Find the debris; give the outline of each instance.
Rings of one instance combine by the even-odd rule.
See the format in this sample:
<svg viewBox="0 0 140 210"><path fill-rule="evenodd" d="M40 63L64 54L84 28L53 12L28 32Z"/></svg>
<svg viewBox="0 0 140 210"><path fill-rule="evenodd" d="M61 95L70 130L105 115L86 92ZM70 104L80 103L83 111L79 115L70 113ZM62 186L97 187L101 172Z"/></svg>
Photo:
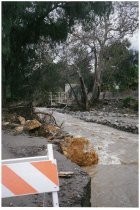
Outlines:
<svg viewBox="0 0 140 210"><path fill-rule="evenodd" d="M16 135L17 134L19 134L23 132L24 127L22 125L15 128Z"/></svg>
<svg viewBox="0 0 140 210"><path fill-rule="evenodd" d="M49 136L48 139L48 141L50 141L54 140L54 136Z"/></svg>
<svg viewBox="0 0 140 210"><path fill-rule="evenodd" d="M124 117L128 117L129 115L128 114L124 114Z"/></svg>
<svg viewBox="0 0 140 210"><path fill-rule="evenodd" d="M3 126L7 126L7 127L12 129L18 126L21 126L19 124L8 122L3 122L2 124Z"/></svg>
<svg viewBox="0 0 140 210"><path fill-rule="evenodd" d="M89 141L85 138L81 137L79 138L73 137L75 138L67 137L66 137L63 143L61 141L60 144L61 148L64 155L72 161L79 165L80 166L89 166L93 164L97 164L98 162L98 156L97 154L92 147L92 146Z"/></svg>
<svg viewBox="0 0 140 210"><path fill-rule="evenodd" d="M55 134L61 129L59 127L49 124L50 125L46 125L45 127L49 133L54 134Z"/></svg>
<svg viewBox="0 0 140 210"><path fill-rule="evenodd" d="M26 121L24 117L20 116L19 115L18 120L19 120L21 125L25 125Z"/></svg>
<svg viewBox="0 0 140 210"><path fill-rule="evenodd" d="M11 121L5 124L15 129L15 135L17 135L23 132L23 130L26 131L31 131L30 134L39 136L43 136L47 138L49 142L50 141L54 141L52 142L59 145L61 150L64 155L72 161L79 165L80 166L89 166L98 162L98 156L94 150L90 143L87 139L80 137L74 137L67 133L63 132L62 132L61 128L57 125L56 121L53 115L53 113L49 113L37 112L34 117L36 117L34 119L26 121L24 117L21 116L23 115L16 115L14 114L10 119L12 118L12 120L17 120L18 123L20 122L20 125L18 124L13 123L11 125ZM70 174L64 173L59 175L64 176L66 177L71 175ZM44 116L43 121L39 119L43 118L40 115ZM47 117L47 121L45 120L46 118Z"/></svg>
<svg viewBox="0 0 140 210"><path fill-rule="evenodd" d="M65 178L70 177L75 174L74 173L74 172L69 171L65 172L66 171L61 171L58 173L59 177L67 177Z"/></svg>
<svg viewBox="0 0 140 210"><path fill-rule="evenodd" d="M42 122L44 122L48 124L50 124L57 125L59 127L56 122L56 121L53 115L53 112L51 113L38 112L40 111L34 113L38 116L38 114ZM46 116L41 116L44 115Z"/></svg>
<svg viewBox="0 0 140 210"><path fill-rule="evenodd" d="M9 122L3 122L2 125L5 126L9 125L11 123Z"/></svg>
<svg viewBox="0 0 140 210"><path fill-rule="evenodd" d="M27 120L24 126L24 130L29 130L27 131L32 130L36 128L39 128L41 125L41 123L35 119L33 120Z"/></svg>
<svg viewBox="0 0 140 210"><path fill-rule="evenodd" d="M58 138L57 139L61 140L65 138L65 136L63 135L58 135L54 137Z"/></svg>
<svg viewBox="0 0 140 210"><path fill-rule="evenodd" d="M12 202L10 202L9 206L12 207L10 206L14 206Z"/></svg>
<svg viewBox="0 0 140 210"><path fill-rule="evenodd" d="M19 123L19 119L18 121L17 116L15 113L11 114L12 113L7 113L3 115L2 118L3 123L4 122L15 123Z"/></svg>

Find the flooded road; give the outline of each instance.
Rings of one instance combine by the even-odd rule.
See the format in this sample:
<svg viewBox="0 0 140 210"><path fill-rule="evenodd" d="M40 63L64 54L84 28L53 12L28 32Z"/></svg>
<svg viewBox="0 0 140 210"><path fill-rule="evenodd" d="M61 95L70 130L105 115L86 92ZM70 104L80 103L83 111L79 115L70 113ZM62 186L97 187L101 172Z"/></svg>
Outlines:
<svg viewBox="0 0 140 210"><path fill-rule="evenodd" d="M83 168L88 172L91 177L91 206L94 207L138 207L138 135L122 131L117 130L113 128L95 123L85 122L72 116L68 114L64 114L56 112L53 112L54 117L55 117L58 124L63 123L63 130L75 136L81 136L85 137L91 141L93 145L99 156L99 161L98 165ZM45 108L41 108L41 111L49 111Z"/></svg>

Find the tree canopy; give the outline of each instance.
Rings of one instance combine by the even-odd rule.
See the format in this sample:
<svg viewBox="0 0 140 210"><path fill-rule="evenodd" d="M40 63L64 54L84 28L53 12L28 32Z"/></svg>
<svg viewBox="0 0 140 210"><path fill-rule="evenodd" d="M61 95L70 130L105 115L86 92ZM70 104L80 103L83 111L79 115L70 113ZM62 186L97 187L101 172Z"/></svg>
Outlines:
<svg viewBox="0 0 140 210"><path fill-rule="evenodd" d="M82 101L88 100L88 92L92 93L93 100L99 97L100 89L108 85L119 84L122 89L131 86L136 86L137 82L137 66L132 60L137 57L135 53L130 52L127 45L124 41L128 35L132 34L138 29L138 6L137 2L90 2L56 2L35 2L29 1L21 2L8 2L4 1L2 4L2 72L3 104L8 94L12 100L23 99L27 96L32 100L32 94L38 90L47 91L55 91L56 89L64 87L66 80L70 82L78 82L81 86ZM126 73L129 79L125 80ZM129 70L124 67L129 66ZM111 66L115 66L114 70ZM118 70L114 71L115 67Z"/></svg>
<svg viewBox="0 0 140 210"><path fill-rule="evenodd" d="M115 91L116 85L121 90L129 89L129 88L133 89L137 89L138 87L138 52L137 52L133 50L129 50L128 47L131 44L127 41L123 41L122 43L118 41L119 42L115 42L104 50L104 56L103 54L104 60L104 71L102 77L102 88L105 90L110 90Z"/></svg>
<svg viewBox="0 0 140 210"><path fill-rule="evenodd" d="M32 50L33 53L33 48L26 46L37 44L41 36L42 37L46 37L51 40L51 44L62 41L66 40L68 32L70 32L75 22L81 20L88 18L90 11L94 11L102 15L104 13L105 9L109 10L111 3L105 2L100 3L96 2L27 2L29 1L21 2L7 2L5 0L2 4L2 39L3 71L3 97L6 93L5 88L7 82L10 86L12 98L17 93L19 96L21 87L21 83L25 81L25 76L24 71L29 59Z"/></svg>

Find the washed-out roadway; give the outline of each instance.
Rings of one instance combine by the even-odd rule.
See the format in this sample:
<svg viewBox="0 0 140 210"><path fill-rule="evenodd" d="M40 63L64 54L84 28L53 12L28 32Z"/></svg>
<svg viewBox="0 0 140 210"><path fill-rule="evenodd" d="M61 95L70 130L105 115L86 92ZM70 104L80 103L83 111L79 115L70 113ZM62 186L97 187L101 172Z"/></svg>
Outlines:
<svg viewBox="0 0 140 210"><path fill-rule="evenodd" d="M58 124L63 123L63 130L75 136L79 136L85 137L90 140L93 145L99 156L99 163L96 165L83 168L88 172L91 177L91 206L94 207L138 207L138 136L139 135L118 130L107 126L94 123L86 122L82 120L75 118L68 114L60 113L54 110L53 114ZM50 112L50 109L44 108L38 108L35 110L40 110L46 112Z"/></svg>

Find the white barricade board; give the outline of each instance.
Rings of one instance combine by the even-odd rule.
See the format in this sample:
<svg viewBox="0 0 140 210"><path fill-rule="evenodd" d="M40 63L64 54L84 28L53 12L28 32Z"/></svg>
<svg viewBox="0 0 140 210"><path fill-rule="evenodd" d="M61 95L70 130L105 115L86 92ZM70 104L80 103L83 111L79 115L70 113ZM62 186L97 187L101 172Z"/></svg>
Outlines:
<svg viewBox="0 0 140 210"><path fill-rule="evenodd" d="M2 161L2 198L16 196L20 196L25 195L42 193L47 192L51 192L55 194L56 196L55 192L59 191L59 182L57 166L56 161L53 157L52 145L48 145L48 158L47 156L43 156L27 158L22 158L6 160ZM58 206L57 204L55 205Z"/></svg>

